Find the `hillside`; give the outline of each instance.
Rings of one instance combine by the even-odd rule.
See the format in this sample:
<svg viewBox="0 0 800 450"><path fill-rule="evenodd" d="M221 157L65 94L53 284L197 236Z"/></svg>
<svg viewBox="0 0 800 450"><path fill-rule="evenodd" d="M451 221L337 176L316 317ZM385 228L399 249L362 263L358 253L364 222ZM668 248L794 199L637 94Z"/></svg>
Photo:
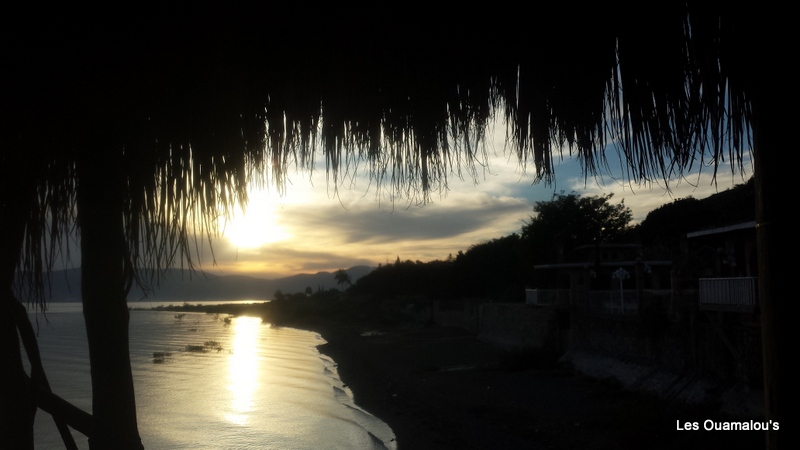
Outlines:
<svg viewBox="0 0 800 450"><path fill-rule="evenodd" d="M661 206L649 212L645 219L638 227L638 232L641 242L645 248L653 248L661 246L668 248L676 248L681 240L690 232L731 225L755 220L755 184L752 177L749 181L703 199L687 198L677 199L672 202Z"/></svg>
<svg viewBox="0 0 800 450"><path fill-rule="evenodd" d="M300 274L278 279L265 279L242 275L233 275L221 276L171 268L147 296L139 287L134 287L128 295L128 301L135 301L145 299L156 301L177 301L184 302L218 300L270 300L277 289L285 293L304 292L308 286L311 290L337 288L333 272L319 272L315 274ZM46 293L49 301L60 302L80 302L80 269L56 270L50 276L50 286ZM372 271L373 267L355 266L346 270L353 282Z"/></svg>

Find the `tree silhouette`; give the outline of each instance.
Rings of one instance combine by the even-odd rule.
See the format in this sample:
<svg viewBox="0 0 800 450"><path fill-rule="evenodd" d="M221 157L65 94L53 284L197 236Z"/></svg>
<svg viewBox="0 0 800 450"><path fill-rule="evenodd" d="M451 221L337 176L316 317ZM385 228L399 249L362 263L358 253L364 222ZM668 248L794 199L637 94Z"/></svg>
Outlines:
<svg viewBox="0 0 800 450"><path fill-rule="evenodd" d="M769 8L759 5L740 9L691 1L654 6L639 20L630 20L611 7L559 4L535 27L512 23L496 36L464 32L462 24L409 27L403 18L392 24L304 19L302 26L285 19L263 24L264 13L232 17L199 6L184 23L172 17L127 26L115 20L90 24L22 20L1 30L4 77L0 118L2 275L3 309L14 309L26 291L41 302L43 281L63 239L78 224L81 242L82 292L92 364L93 403L91 447L140 448L129 366L125 296L132 283L146 284L172 264L189 264L202 239L214 234L216 218L246 196L248 182L265 179L284 187L288 165L313 169L316 146L323 152L331 184L336 187L360 165L365 166L379 189L425 202L431 193L445 191L448 177L474 173L486 155L482 142L488 122L502 115L512 149L522 162L533 161L538 180L551 181L555 159L567 153L579 158L588 176L606 167L607 144L615 144L629 180L650 182L681 174L705 162L732 161L739 171L751 149L755 161L761 310L763 322L767 419L778 420L780 317L775 304L784 282L769 272L788 238L778 203L783 181L777 174L780 118L772 103L779 85L768 78L783 72L768 50L778 42L765 18ZM0 440L12 448L31 448L35 391L45 385L39 378L29 385L21 359L16 315L0 319L0 350L6 359L0 366ZM28 283L14 284L18 272Z"/></svg>
<svg viewBox="0 0 800 450"><path fill-rule="evenodd" d="M466 252L459 252L454 262L454 267L456 283L451 283L447 288L457 293L458 298L486 297L502 301L521 301L524 294L524 285L522 273L523 239L517 233L506 236L471 246Z"/></svg>
<svg viewBox="0 0 800 450"><path fill-rule="evenodd" d="M551 200L536 202L533 209L535 214L522 230L522 237L526 242L535 263L546 263L565 262L574 248L580 245L598 244L611 242L624 236L629 229L632 218L631 210L622 203L612 204L613 193L599 196L580 196L575 193L565 194L554 194Z"/></svg>
<svg viewBox="0 0 800 450"><path fill-rule="evenodd" d="M334 277L337 283L343 288L345 284L352 286L352 281L350 276L345 269L340 269L334 272Z"/></svg>

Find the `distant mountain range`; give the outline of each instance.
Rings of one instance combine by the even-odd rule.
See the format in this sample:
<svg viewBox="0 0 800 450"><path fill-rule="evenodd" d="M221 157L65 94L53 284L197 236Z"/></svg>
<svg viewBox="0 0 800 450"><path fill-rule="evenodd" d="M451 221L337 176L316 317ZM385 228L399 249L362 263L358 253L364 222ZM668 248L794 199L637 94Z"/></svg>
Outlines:
<svg viewBox="0 0 800 450"><path fill-rule="evenodd" d="M144 299L156 301L170 301L185 302L217 300L223 301L236 300L269 300L274 298L274 294L278 289L285 294L303 292L309 287L314 291L339 287L335 281L333 272L319 272L315 274L300 274L278 279L265 279L242 275L214 275L178 269L170 269L146 297L139 287L132 288L128 296L129 301ZM55 302L80 302L81 273L79 269L53 271L50 275L50 285L47 295L49 300ZM356 266L346 269L353 283L363 276L371 272L374 268L366 266Z"/></svg>

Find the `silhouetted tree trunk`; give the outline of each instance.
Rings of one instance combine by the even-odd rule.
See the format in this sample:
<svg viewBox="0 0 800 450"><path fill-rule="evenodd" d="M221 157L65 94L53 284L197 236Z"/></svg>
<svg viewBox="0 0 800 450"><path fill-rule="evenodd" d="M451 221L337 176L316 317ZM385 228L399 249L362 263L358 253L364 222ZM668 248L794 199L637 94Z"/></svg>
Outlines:
<svg viewBox="0 0 800 450"><path fill-rule="evenodd" d="M32 180L4 180L4 184L12 190L3 192L3 217L0 221L0 354L2 358L0 365L0 444L3 448L24 449L33 449L33 424L36 408L23 366L19 340L13 312L15 299L12 293L15 272L24 237L26 213L30 208L29 184L15 183Z"/></svg>
<svg viewBox="0 0 800 450"><path fill-rule="evenodd" d="M126 300L130 277L126 273L126 254L123 213L124 197L124 178L119 176L119 164L114 155L95 153L83 158L78 165L79 174L77 202L81 241L82 298L90 355L92 386L93 435L90 439L91 449L143 449L138 432L133 382L129 354L129 313Z"/></svg>

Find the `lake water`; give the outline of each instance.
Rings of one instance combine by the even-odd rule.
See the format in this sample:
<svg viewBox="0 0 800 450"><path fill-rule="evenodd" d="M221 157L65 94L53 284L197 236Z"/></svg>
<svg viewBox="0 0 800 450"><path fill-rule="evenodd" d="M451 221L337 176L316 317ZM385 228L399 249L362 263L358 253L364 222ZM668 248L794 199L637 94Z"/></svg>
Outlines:
<svg viewBox="0 0 800 450"><path fill-rule="evenodd" d="M146 449L395 449L394 436L389 426L354 404L351 393L338 377L335 362L316 349L324 342L318 334L296 329L275 327L251 317L226 318L202 313L187 313L179 318L174 312L133 310L131 314L130 338L131 358L136 394L139 430ZM38 315L39 343L46 373L54 392L85 411L91 412L91 391L88 349L80 304L53 303L44 318ZM64 448L51 417L40 409L36 419L36 449ZM80 448L88 448L87 438L73 431ZM135 307L149 307L136 302Z"/></svg>

